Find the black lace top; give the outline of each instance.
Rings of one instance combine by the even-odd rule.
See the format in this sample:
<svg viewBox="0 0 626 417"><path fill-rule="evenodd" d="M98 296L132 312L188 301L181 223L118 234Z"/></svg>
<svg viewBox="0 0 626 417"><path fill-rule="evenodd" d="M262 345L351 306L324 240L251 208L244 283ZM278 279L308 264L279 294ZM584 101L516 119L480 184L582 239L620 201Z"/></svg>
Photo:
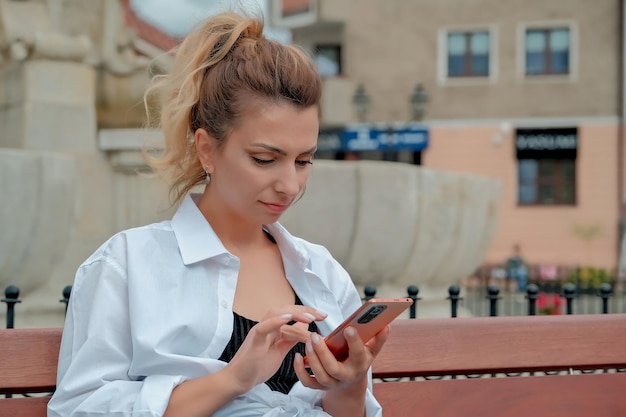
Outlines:
<svg viewBox="0 0 626 417"><path fill-rule="evenodd" d="M297 343L288 353L276 373L265 382L273 391L277 391L287 394L298 380L293 367L293 363L296 351L305 356L305 347L304 343ZM219 359L223 361L228 362L232 359L244 340L251 328L259 322L248 319L233 312L234 317L233 332L230 340ZM315 322L309 323L309 331L314 332L318 332L318 328ZM303 305L300 300L296 295L296 305Z"/></svg>

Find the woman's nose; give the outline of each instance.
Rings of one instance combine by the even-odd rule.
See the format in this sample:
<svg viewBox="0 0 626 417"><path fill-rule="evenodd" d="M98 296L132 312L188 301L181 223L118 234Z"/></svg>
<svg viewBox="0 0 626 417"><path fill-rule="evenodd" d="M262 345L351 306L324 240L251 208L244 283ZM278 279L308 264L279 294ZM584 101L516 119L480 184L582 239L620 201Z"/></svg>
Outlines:
<svg viewBox="0 0 626 417"><path fill-rule="evenodd" d="M287 167L280 172L276 182L276 190L281 193L285 194L291 197L295 197L300 191L300 178L299 174L296 169L295 165L291 166L292 167Z"/></svg>

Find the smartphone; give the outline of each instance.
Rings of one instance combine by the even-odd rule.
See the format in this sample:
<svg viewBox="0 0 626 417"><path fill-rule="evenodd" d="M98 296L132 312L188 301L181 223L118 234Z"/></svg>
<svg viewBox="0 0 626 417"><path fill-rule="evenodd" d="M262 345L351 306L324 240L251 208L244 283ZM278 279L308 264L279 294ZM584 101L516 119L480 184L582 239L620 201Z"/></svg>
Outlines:
<svg viewBox="0 0 626 417"><path fill-rule="evenodd" d="M354 328L362 339L364 343L368 341L396 318L414 302L411 298L374 298L367 301L324 339L330 350L339 361L345 360L348 356L348 346L343 334L346 327L350 326Z"/></svg>

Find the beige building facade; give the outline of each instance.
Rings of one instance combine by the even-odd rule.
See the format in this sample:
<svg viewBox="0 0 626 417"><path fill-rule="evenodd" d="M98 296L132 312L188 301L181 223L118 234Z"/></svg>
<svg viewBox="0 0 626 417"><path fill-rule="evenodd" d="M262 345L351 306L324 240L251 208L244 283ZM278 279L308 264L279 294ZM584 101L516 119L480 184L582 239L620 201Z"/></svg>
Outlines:
<svg viewBox="0 0 626 417"><path fill-rule="evenodd" d="M512 253L517 244L528 263L618 268L620 260L624 206L624 52L624 6L621 0L548 0L386 0L317 0L301 1L275 0L272 4L272 24L292 29L293 41L314 54L325 82L323 116L320 143L322 157L384 159L387 151L399 150L392 159L420 164L429 168L477 174L499 179L503 186L499 225L485 263L503 263ZM392 148L394 127L415 123L427 136L427 146ZM350 148L346 136L367 128L382 134L367 137L380 146L375 151ZM411 109L411 94L419 83L429 97L422 109ZM360 85L366 93L366 113L357 113L353 96ZM392 142L381 145L381 137Z"/></svg>

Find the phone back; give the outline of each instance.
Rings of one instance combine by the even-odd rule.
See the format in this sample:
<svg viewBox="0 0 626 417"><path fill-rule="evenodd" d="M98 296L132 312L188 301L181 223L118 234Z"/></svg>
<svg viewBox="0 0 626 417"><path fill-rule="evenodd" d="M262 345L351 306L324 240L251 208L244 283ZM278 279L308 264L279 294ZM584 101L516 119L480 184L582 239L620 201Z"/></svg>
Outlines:
<svg viewBox="0 0 626 417"><path fill-rule="evenodd" d="M348 355L348 346L343 334L344 329L349 326L353 327L357 331L364 343L368 341L396 318L414 302L411 298L377 298L368 300L354 313L325 338L325 342L337 359L341 361L346 359Z"/></svg>

